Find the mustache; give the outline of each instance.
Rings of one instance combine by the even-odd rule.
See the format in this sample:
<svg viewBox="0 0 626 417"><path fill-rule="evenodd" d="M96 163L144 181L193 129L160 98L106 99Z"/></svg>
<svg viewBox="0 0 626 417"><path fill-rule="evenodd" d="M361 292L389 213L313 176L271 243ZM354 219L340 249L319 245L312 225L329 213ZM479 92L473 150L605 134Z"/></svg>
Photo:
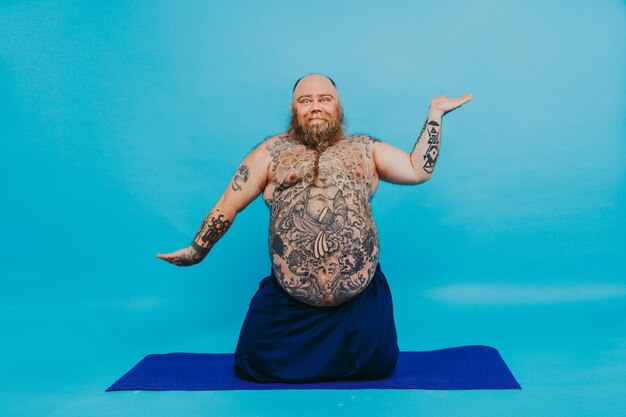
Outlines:
<svg viewBox="0 0 626 417"><path fill-rule="evenodd" d="M331 118L331 115L327 112L323 110L317 112L308 114L306 117L307 118L318 118L320 117Z"/></svg>

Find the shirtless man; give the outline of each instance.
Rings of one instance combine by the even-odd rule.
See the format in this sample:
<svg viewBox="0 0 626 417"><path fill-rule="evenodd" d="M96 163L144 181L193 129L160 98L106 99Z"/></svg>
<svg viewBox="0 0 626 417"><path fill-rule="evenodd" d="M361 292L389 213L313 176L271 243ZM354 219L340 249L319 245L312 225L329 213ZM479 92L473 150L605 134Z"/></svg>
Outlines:
<svg viewBox="0 0 626 417"><path fill-rule="evenodd" d="M423 128L411 154L364 134L345 134L343 127L343 111L335 83L328 77L318 74L310 74L297 81L292 98L292 117L288 131L265 140L244 159L221 198L206 216L190 246L168 254L157 254L158 257L178 266L187 266L201 262L234 221L235 216L261 193L270 210L269 251L275 281L293 299L312 307L323 308L340 306L354 299L366 289L377 271L379 248L377 229L372 214L370 202L380 180L401 184L420 184L431 178L439 151L441 122L443 115L471 100L471 93L457 98L437 97L433 99Z"/></svg>

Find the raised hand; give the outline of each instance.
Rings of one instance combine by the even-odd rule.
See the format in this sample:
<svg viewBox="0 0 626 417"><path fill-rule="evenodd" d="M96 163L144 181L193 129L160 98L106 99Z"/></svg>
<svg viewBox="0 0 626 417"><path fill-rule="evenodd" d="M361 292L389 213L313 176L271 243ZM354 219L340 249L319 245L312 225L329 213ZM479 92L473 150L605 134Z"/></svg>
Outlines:
<svg viewBox="0 0 626 417"><path fill-rule="evenodd" d="M448 98L446 95L433 98L431 102L430 110L434 112L439 113L443 115L461 106L469 101L473 99L473 95L469 93L457 98Z"/></svg>

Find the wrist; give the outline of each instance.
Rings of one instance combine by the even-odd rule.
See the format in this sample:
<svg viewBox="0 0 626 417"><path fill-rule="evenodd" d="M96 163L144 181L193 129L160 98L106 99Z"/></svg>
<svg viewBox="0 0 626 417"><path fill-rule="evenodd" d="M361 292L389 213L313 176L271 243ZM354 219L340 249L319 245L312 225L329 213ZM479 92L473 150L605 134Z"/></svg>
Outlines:
<svg viewBox="0 0 626 417"><path fill-rule="evenodd" d="M429 108L428 116L432 119L435 118L442 118L444 114L444 112L440 110Z"/></svg>
<svg viewBox="0 0 626 417"><path fill-rule="evenodd" d="M209 250L208 248L205 248L199 245L198 245L194 240L188 248L188 252L189 256L193 261L198 262L202 261L207 254L208 254Z"/></svg>

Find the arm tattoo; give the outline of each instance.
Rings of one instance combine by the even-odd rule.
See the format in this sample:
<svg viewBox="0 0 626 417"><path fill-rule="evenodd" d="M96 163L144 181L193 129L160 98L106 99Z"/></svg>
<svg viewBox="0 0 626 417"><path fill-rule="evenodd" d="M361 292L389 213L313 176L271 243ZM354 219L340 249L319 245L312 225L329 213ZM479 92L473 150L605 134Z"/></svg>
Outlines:
<svg viewBox="0 0 626 417"><path fill-rule="evenodd" d="M208 252L208 251L197 244L193 241L189 250L188 255L184 257L184 261L185 261L187 265L191 265L196 264L202 261Z"/></svg>
<svg viewBox="0 0 626 417"><path fill-rule="evenodd" d="M440 125L436 121L431 121L427 123L430 127L428 132L429 138L428 142L429 146L426 152L423 156L425 161L423 168L427 173L432 173L438 156L439 150L439 129Z"/></svg>
<svg viewBox="0 0 626 417"><path fill-rule="evenodd" d="M423 167L424 171L430 174L432 173L436 162L439 151L439 131L440 125L435 121L427 118L415 144L411 152L411 156L415 152L418 144L425 130L428 136L428 147L426 152L423 156L425 162Z"/></svg>
<svg viewBox="0 0 626 417"><path fill-rule="evenodd" d="M240 181L243 183L247 182L248 178L249 178L250 172L249 167L246 165L241 165L235 175L232 182L231 186L234 191L238 191L242 188L238 181Z"/></svg>
<svg viewBox="0 0 626 417"><path fill-rule="evenodd" d="M206 256L216 242L221 238L231 225L231 220L226 219L224 215L219 213L219 209L215 209L215 214L212 209L204 219L191 245L192 251L195 252L193 255L194 260L200 259L201 260Z"/></svg>

